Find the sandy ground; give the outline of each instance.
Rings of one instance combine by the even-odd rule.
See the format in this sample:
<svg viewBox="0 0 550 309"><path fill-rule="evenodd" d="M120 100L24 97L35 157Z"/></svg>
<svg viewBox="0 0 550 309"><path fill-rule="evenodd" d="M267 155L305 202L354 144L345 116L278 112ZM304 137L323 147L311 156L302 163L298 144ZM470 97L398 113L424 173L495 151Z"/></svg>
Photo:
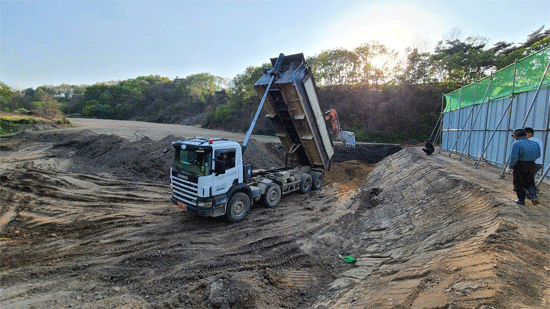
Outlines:
<svg viewBox="0 0 550 309"><path fill-rule="evenodd" d="M386 147L337 148L334 163L321 190L285 196L276 208L254 207L244 221L232 225L222 219L199 218L184 212L169 202L170 191L167 176L171 156L162 152L178 136L209 136L232 138L232 133L204 131L189 127L144 123L88 120L81 128L25 134L0 140L0 308L446 308L548 308L550 304L550 198L546 182L541 187L541 204L521 206L513 203L511 177L499 178L500 170L482 163L477 170L469 159L459 160L444 153L425 156L418 147L406 148L378 162L396 150ZM281 150L276 141L253 137L247 159L258 167L276 164L281 161ZM346 255L356 257L356 263L344 263Z"/></svg>
<svg viewBox="0 0 550 309"><path fill-rule="evenodd" d="M242 142L246 136L242 134L229 132L204 129L199 126L188 126L173 124L164 124L135 121L111 120L83 118L69 118L77 127L61 130L69 132L77 132L86 129L98 134L111 134L115 133L119 136L132 141L138 140L146 136L153 140L160 140L169 135L185 137L200 137L223 138L230 140ZM254 136L254 138L261 142L279 142L278 137L266 136Z"/></svg>

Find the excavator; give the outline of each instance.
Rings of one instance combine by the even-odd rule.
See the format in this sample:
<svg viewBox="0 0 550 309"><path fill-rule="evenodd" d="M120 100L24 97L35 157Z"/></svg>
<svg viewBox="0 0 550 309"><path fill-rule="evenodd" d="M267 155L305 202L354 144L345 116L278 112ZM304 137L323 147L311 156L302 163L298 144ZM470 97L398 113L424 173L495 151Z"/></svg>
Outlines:
<svg viewBox="0 0 550 309"><path fill-rule="evenodd" d="M355 136L353 132L345 131L342 130L340 124L337 111L333 109L331 109L325 112L325 119L330 129L329 130L333 139L334 140L338 140L343 142L346 147L355 147Z"/></svg>

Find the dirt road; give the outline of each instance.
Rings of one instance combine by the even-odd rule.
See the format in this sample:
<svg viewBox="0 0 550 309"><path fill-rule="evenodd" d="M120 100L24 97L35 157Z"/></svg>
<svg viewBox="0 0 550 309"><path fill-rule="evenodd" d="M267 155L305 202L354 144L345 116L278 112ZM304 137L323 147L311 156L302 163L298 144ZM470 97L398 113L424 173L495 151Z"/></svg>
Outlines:
<svg viewBox="0 0 550 309"><path fill-rule="evenodd" d="M185 137L201 136L202 137L222 138L242 142L244 139L245 135L237 133L204 129L199 127L170 124L163 124L133 121L112 120L81 118L69 118L77 127L69 129L69 131L77 132L83 129L87 129L98 134L115 134L129 140L138 140L146 136L153 140L160 140L170 135ZM278 137L268 136L254 136L255 139L261 142L279 142Z"/></svg>
<svg viewBox="0 0 550 309"><path fill-rule="evenodd" d="M469 160L458 161L443 154L424 156L419 148L406 148L379 162L376 167L367 163L378 154L357 147L355 154L338 150L333 168L326 176L323 190L285 196L276 208L253 207L247 219L232 225L223 220L197 218L170 204L166 169L170 164L170 155L160 152L176 137L153 124L136 123L148 139L134 134L135 127L123 123L111 128L65 131L0 140L0 308L394 308L547 308L550 304L550 257L548 185L541 187L541 205L519 206L512 202L511 178L499 179L500 170L487 166L475 170ZM254 157L262 157L255 164L275 164L281 157L276 145L252 141ZM356 257L357 263L343 263L346 255ZM130 139L98 134L117 132ZM200 133L175 136L204 135Z"/></svg>

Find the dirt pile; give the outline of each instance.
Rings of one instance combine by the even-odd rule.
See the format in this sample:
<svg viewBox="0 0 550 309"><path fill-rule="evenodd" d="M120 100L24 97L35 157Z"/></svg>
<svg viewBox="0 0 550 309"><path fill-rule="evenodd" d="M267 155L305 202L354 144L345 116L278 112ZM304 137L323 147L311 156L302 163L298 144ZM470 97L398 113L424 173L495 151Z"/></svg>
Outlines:
<svg viewBox="0 0 550 309"><path fill-rule="evenodd" d="M389 156L401 150L402 148L398 146L394 145L370 144L357 144L355 148L347 147L340 143L336 143L334 148L335 152L333 159L334 162L341 162L353 160L359 161L367 164L371 164L376 163Z"/></svg>
<svg viewBox="0 0 550 309"><path fill-rule="evenodd" d="M270 209L255 204L244 221L232 225L221 219L199 218L184 212L169 202L170 188L161 172L171 160L171 154L162 153L176 137L155 141L143 139L132 142L109 135L80 132L78 136L48 134L32 140L11 141L9 147L0 148L0 308L113 308L503 308L546 308L550 303L549 262L550 258L548 186L541 188L541 205L521 207L512 202L511 179L498 179L499 169L474 169L468 160L459 161L444 155L425 156L418 147L407 148L379 162L376 167L360 159L335 161L321 190L284 196L278 206ZM281 159L278 146L251 142L247 151L253 158L262 157L255 163L270 165ZM336 151L336 157L353 157L352 148ZM346 255L356 257L356 264L343 263Z"/></svg>
<svg viewBox="0 0 550 309"><path fill-rule="evenodd" d="M548 277L550 254L550 241L549 232L550 212L548 206L518 206L512 200L511 180L498 179L499 169L487 166L482 170L473 170L473 162L460 162L442 155L429 157L422 154L419 148L408 148L380 162L363 187L362 198L370 203L357 202L352 208L357 207L353 215L344 216L347 228L353 231L346 240L357 260L356 266L330 285L334 287L353 286L347 292L338 289L326 299L316 303L317 307L346 308L544 308L550 304L550 281ZM547 193L548 185L541 190Z"/></svg>
<svg viewBox="0 0 550 309"><path fill-rule="evenodd" d="M272 167L279 167L284 166L285 152L283 148L280 144L276 143L260 143L255 138L251 138L248 143L245 152L243 161L247 164L251 164L253 169L268 169Z"/></svg>
<svg viewBox="0 0 550 309"><path fill-rule="evenodd" d="M170 135L157 142L145 136L135 141L131 141L122 138L117 135L96 134L88 130L84 130L77 133L58 133L35 135L22 133L17 138L26 138L38 142L53 142L53 156L71 158L71 165L70 172L120 178L126 180L131 180L149 182L169 182L169 172L173 158L173 153L171 143L183 138ZM254 169L260 168L267 169L284 165L284 151L279 144L261 143L252 138L249 142L244 157L245 162L251 164ZM4 146L5 150L10 150L10 146Z"/></svg>
<svg viewBox="0 0 550 309"><path fill-rule="evenodd" d="M324 180L324 185L329 185L336 184L337 188L341 191L348 191L357 189L361 185L365 178L365 175L368 175L375 167L375 165L367 165L355 160L345 161L345 164L341 164L335 163L331 168L330 172L326 173Z"/></svg>
<svg viewBox="0 0 550 309"><path fill-rule="evenodd" d="M24 128L25 131L43 131L62 128L67 126L66 125L55 122L49 121L51 122L44 122L36 124L30 125Z"/></svg>
<svg viewBox="0 0 550 309"><path fill-rule="evenodd" d="M70 172L98 175L138 181L153 182L169 182L169 172L173 157L171 142L183 139L179 136L170 135L158 141L154 141L146 136L131 142L114 134L96 134L88 130L84 130L76 133L57 133L34 135L26 133L20 134L18 138L26 138L38 142L53 142L53 156L72 159ZM265 169L284 166L285 152L282 146L278 143L262 143L251 137L248 143L244 156L244 162L252 165L252 169ZM354 148L345 147L338 143L335 147L334 162L355 161L370 164L378 162L384 158L400 150L399 146L383 145L358 145ZM356 178L357 173L362 172L360 167L357 171L353 170L363 164L356 164L355 168L350 168L345 172L352 173L347 177Z"/></svg>
<svg viewBox="0 0 550 309"><path fill-rule="evenodd" d="M244 308L299 307L311 301L331 279L333 270L341 268L333 251L317 252L314 257L300 248L319 227L328 224L349 204L351 194L347 194L337 206L331 201L342 196L328 186L327 190L285 197L278 207L271 209L255 206L247 220L237 225L229 225L225 220L198 218L181 211L169 202L170 191L168 185L124 180L117 177L67 172L74 168L58 163L67 160L87 160L90 165L100 158L115 158L118 152L131 153L126 147L142 148L149 143L131 143L112 136L102 136L99 142L94 134L83 133L79 136L50 136L42 138L43 143L21 142L2 154L0 197L2 201L0 237L2 259L0 265L3 292L0 301L3 308L31 307L73 307L96 308L127 307ZM106 154L103 145L112 145ZM102 170L103 164L89 170Z"/></svg>
<svg viewBox="0 0 550 309"><path fill-rule="evenodd" d="M170 148L171 142L176 140L176 136L169 136L158 142L145 137L137 141L131 142L116 135L96 135L88 131L70 135L55 144L53 148L58 156L74 152L73 161L73 166L69 171L85 174L112 176L127 180L150 181L166 181L169 177L169 173L173 152L163 153L165 149Z"/></svg>

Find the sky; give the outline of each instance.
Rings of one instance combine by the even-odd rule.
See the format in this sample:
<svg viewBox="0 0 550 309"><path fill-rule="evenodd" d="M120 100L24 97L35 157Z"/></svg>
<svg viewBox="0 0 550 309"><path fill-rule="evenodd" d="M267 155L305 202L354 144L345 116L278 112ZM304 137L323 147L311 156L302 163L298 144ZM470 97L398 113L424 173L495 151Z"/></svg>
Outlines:
<svg viewBox="0 0 550 309"><path fill-rule="evenodd" d="M0 0L0 80L16 91L46 85L92 85L97 83L122 80L153 74L173 79L204 72L226 78L232 78L244 72L248 66L259 66L282 53L286 54L303 53L306 57L317 55L323 51L339 48L351 50L374 40L403 55L407 47L432 47L458 28L463 37L482 36L489 39L489 46L500 41L523 43L528 35L542 26L550 27L550 0L468 0L384 1L336 0L250 1L218 0L189 1L183 0L161 1L10 1Z"/></svg>

